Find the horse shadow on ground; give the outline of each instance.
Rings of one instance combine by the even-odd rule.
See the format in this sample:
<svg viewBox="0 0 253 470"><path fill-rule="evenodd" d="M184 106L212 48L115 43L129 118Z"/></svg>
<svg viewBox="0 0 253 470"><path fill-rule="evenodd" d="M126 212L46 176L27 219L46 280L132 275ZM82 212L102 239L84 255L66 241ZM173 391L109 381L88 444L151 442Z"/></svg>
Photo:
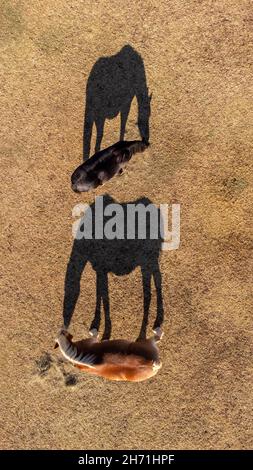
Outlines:
<svg viewBox="0 0 253 470"><path fill-rule="evenodd" d="M69 327L80 292L80 282L82 274L87 262L90 262L96 274L96 305L93 319L90 328L99 330L101 315L101 308L103 303L105 319L105 329L102 339L109 339L111 335L110 303L108 285L108 274L113 273L120 276L129 274L138 267L141 267L143 291L143 319L138 338L143 340L146 336L151 298L151 281L153 276L156 291L157 303L156 317L153 328L159 327L163 324L164 315L162 289L162 280L159 265L159 256L162 244L160 210L147 198L141 198L131 203L118 204L109 194L96 199L88 208L82 217L77 222L76 234L66 271L63 310L63 320L65 327ZM147 216L135 217L134 222L129 225L128 204L140 207L146 211ZM98 199L102 200L104 214L99 220L97 206ZM121 213L121 223L114 225L116 219L112 215L116 211ZM116 227L117 238L108 239L107 233ZM102 228L103 233L100 239L94 237ZM96 228L97 221L100 221L100 229ZM84 238L89 233L90 239ZM140 233L143 238L137 238ZM130 292L125 292L128 297ZM95 214L97 219L95 224Z"/></svg>
<svg viewBox="0 0 253 470"><path fill-rule="evenodd" d="M83 139L83 161L89 159L93 124L95 124L97 133L96 137L95 152L100 151L104 130L105 120L115 118L120 112L121 120L119 140L124 140L126 125L132 101L136 95L138 106L138 127L141 137L149 142L149 128L150 106L151 97L148 93L144 63L139 53L134 48L129 45L125 45L118 53L112 56L99 58L93 66L88 79L86 89L86 100L84 120Z"/></svg>

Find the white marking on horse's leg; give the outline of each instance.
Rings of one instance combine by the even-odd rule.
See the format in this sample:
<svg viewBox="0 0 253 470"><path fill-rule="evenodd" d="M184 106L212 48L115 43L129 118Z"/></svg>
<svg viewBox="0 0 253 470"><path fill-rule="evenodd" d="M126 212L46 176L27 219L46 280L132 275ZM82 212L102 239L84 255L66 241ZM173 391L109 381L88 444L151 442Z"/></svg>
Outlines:
<svg viewBox="0 0 253 470"><path fill-rule="evenodd" d="M91 335L93 338L97 338L99 335L98 330L95 328L93 328L89 330L90 337Z"/></svg>
<svg viewBox="0 0 253 470"><path fill-rule="evenodd" d="M68 331L68 326L65 325L65 323L63 323L60 329L60 331Z"/></svg>
<svg viewBox="0 0 253 470"><path fill-rule="evenodd" d="M157 341L157 342L161 340L164 334L164 332L163 332L161 327L156 327L158 328L153 329L153 332L155 336L154 337L155 341Z"/></svg>

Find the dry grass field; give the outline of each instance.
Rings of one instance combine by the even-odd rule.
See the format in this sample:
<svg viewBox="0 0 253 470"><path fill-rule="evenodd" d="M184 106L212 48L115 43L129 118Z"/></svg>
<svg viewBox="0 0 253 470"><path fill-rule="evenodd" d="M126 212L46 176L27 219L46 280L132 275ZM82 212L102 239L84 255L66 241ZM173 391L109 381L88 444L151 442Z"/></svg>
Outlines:
<svg viewBox="0 0 253 470"><path fill-rule="evenodd" d="M252 240L250 230L252 215L252 7L250 0L136 0L55 0L2 0L0 11L1 137L0 141L1 195L1 328L0 333L1 387L0 447L6 449L244 449L252 447L252 262ZM164 310L164 337L159 346L163 367L153 379L139 383L110 382L80 373L62 360L54 345L55 336L62 321L65 273L72 247L72 208L79 202L93 204L94 193L75 194L70 187L70 175L82 161L86 85L93 66L99 58L116 55L125 45L130 45L142 58L145 68L147 85L152 96L150 122L150 147L145 153L134 156L125 173L97 190L96 195L107 194L120 203L133 202L145 196L155 204L176 202L181 204L181 242L178 250L160 252L160 264ZM113 338L133 339L138 335L143 315L143 299L141 271L138 267L126 276L109 275L109 292ZM96 274L88 263L82 275L80 294L70 327L75 338L86 337L94 313L96 298ZM120 118L106 119L102 148L119 140ZM126 127L126 140L138 139L137 101L134 97ZM148 332L149 336L156 311L155 289L152 283L152 296ZM93 130L91 146L94 151L95 135Z"/></svg>

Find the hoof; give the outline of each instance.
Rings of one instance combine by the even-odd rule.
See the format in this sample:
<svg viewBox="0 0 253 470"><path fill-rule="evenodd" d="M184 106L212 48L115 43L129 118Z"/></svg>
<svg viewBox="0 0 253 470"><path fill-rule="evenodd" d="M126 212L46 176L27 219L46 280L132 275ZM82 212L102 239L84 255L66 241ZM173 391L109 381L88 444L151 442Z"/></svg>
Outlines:
<svg viewBox="0 0 253 470"><path fill-rule="evenodd" d="M158 327L154 329L153 328L153 332L157 340L161 340L164 334L161 327Z"/></svg>
<svg viewBox="0 0 253 470"><path fill-rule="evenodd" d="M59 336L62 334L66 335L68 332L68 327L67 327L63 324L60 329L58 333L58 337Z"/></svg>
<svg viewBox="0 0 253 470"><path fill-rule="evenodd" d="M95 338L98 337L98 330L95 328L93 328L89 330L90 337L91 336Z"/></svg>

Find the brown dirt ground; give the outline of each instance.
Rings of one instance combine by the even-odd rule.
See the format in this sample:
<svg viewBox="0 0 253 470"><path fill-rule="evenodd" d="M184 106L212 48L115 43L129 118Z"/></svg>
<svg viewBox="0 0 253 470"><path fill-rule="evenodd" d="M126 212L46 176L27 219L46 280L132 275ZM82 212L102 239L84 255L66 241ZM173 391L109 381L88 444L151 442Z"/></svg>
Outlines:
<svg viewBox="0 0 253 470"><path fill-rule="evenodd" d="M251 197L252 89L252 6L249 0L187 0L133 1L30 0L2 0L0 15L1 63L1 258L1 447L7 449L93 449L160 449L242 449L252 447L252 313L250 251L252 247L249 225L252 215ZM155 378L143 383L116 383L80 374L59 360L59 355L53 351L54 338L61 321L64 278L72 243L71 226L71 209L78 202L92 202L93 194L79 196L70 191L69 176L82 159L82 136L85 87L90 70L97 59L117 53L126 44L131 44L141 55L145 63L148 85L153 94L150 128L152 147L130 163L125 175L106 184L106 192L119 201L133 201L142 196L149 197L155 204L176 201L181 203L181 244L179 250L162 253L160 261L165 309L165 337L161 344L162 369ZM140 326L143 306L140 270L136 270L126 277L110 276L110 293L113 336L133 338ZM88 266L83 277L81 293L71 328L76 336L86 336L95 306L95 272ZM117 118L107 122L103 143L104 147L118 140L119 122ZM138 138L134 102L127 126L127 138ZM37 363L46 351L50 355L41 362ZM152 300L151 321L156 311Z"/></svg>

